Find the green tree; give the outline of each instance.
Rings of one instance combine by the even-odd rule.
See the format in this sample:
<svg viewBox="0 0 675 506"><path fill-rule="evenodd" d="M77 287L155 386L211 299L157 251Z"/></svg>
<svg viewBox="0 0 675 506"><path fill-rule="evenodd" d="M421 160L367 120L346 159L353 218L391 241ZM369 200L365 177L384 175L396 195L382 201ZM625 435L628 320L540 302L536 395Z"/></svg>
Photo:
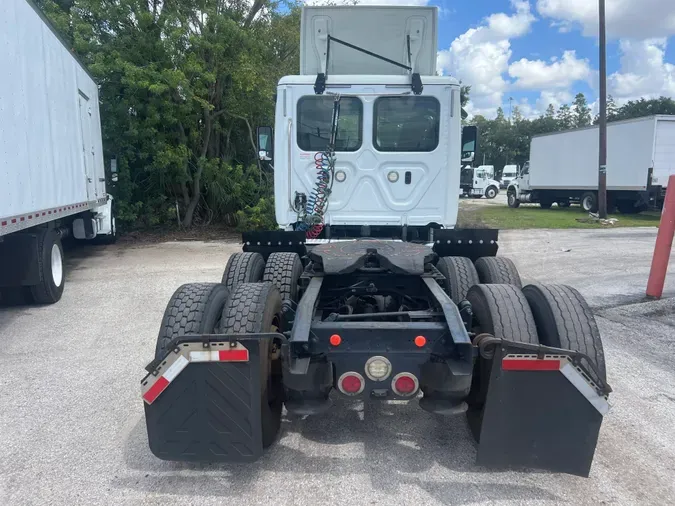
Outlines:
<svg viewBox="0 0 675 506"><path fill-rule="evenodd" d="M560 130L566 130L572 128L574 125L574 117L571 109L568 104L564 104L559 107L556 117Z"/></svg>
<svg viewBox="0 0 675 506"><path fill-rule="evenodd" d="M293 4L282 9L270 1L216 0L114 0L41 0L41 6L99 82L104 146L107 156L117 156L120 174L116 192L120 220L129 224L152 225L174 219L177 208L184 227L213 220L235 220L237 211L256 207L260 199L269 198L271 173L257 162L254 134L256 125L270 122L273 114L276 83L283 74L297 73L300 8Z"/></svg>
<svg viewBox="0 0 675 506"><path fill-rule="evenodd" d="M578 93L575 97L573 104L573 118L572 122L573 126L578 128L586 126L591 124L592 118L591 111L588 106L587 101L583 93Z"/></svg>

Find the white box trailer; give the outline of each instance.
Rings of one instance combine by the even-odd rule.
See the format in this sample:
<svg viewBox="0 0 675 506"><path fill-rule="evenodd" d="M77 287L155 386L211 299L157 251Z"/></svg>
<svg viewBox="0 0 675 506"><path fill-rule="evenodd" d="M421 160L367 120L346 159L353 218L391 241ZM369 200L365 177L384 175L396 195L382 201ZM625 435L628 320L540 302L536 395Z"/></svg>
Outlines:
<svg viewBox="0 0 675 506"><path fill-rule="evenodd" d="M610 207L616 207L622 212L628 213L662 205L669 176L675 173L675 116L659 115L609 123L607 131L607 178L608 200ZM523 173L509 187L511 198L508 203L525 202L538 202L545 208L556 202L565 206L572 202L580 202L584 210L594 210L597 202L599 138L597 125L586 128L536 136L531 141L529 165L523 168Z"/></svg>
<svg viewBox="0 0 675 506"><path fill-rule="evenodd" d="M98 87L83 65L75 58L37 7L27 0L3 0L3 14L0 18L0 66L4 74L0 82L0 210L0 287L6 299L15 291L31 293L35 302L42 303L54 302L60 298L64 285L62 238L71 234L79 239L95 239L98 235L112 240L115 231L111 198L107 196L98 101Z"/></svg>

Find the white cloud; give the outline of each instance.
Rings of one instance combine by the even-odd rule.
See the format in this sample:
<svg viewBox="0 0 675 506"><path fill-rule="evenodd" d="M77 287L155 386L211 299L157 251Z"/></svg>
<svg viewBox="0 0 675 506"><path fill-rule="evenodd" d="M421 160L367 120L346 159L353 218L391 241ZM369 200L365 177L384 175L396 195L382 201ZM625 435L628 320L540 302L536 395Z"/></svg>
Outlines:
<svg viewBox="0 0 675 506"><path fill-rule="evenodd" d="M488 16L479 27L469 29L453 41L450 48L439 52L437 65L439 73L456 75L465 84L471 85L471 101L467 108L468 114L481 114L492 117L502 102L503 94L509 85L502 75L507 71L512 52L509 39L522 36L527 33L535 19L531 12L529 1L512 0L511 4L515 12L511 14L498 13Z"/></svg>
<svg viewBox="0 0 675 506"><path fill-rule="evenodd" d="M568 88L574 82L588 79L592 73L587 59L578 59L574 50L564 51L562 59L552 58L550 63L542 60L529 60L524 58L511 64L508 70L510 76L516 79L514 87L522 89L539 89Z"/></svg>
<svg viewBox="0 0 675 506"><path fill-rule="evenodd" d="M641 38L669 36L675 34L675 2L671 0L606 0L606 19L608 36L616 38ZM552 25L558 27L562 31L569 31L572 26L580 26L586 36L597 36L598 30L598 0L537 0L537 10L542 16L554 19Z"/></svg>
<svg viewBox="0 0 675 506"><path fill-rule="evenodd" d="M621 56L621 69L608 77L608 85L609 91L619 103L642 97L653 98L663 95L668 96L675 96L675 65L665 62L666 39L651 39L640 41L634 41L622 39L619 44Z"/></svg>

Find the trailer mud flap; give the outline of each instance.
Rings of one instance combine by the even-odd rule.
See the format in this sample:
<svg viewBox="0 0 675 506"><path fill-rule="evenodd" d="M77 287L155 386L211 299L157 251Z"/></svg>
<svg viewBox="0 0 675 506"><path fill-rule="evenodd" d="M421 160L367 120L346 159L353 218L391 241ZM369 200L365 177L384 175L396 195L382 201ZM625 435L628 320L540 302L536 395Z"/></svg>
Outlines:
<svg viewBox="0 0 675 506"><path fill-rule="evenodd" d="M589 375L565 355L515 354L497 346L483 410L470 413L469 420L479 441L477 464L493 468L536 468L588 477L603 416L608 411L607 397L590 379Z"/></svg>
<svg viewBox="0 0 675 506"><path fill-rule="evenodd" d="M161 459L175 461L209 461L246 462L255 460L262 455L261 380L260 340L269 337L265 335L227 336L185 336L174 342L173 350L161 361L156 361L148 367L153 370L141 383L149 445L152 453ZM236 341L227 339L236 337Z"/></svg>

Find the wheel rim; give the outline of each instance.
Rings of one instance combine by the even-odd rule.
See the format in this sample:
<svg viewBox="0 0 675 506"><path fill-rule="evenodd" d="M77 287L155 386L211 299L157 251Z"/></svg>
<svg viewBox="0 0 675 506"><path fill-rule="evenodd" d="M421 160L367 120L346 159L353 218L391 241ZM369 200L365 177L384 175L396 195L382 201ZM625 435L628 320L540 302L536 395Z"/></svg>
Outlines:
<svg viewBox="0 0 675 506"><path fill-rule="evenodd" d="M53 243L51 253L51 269L53 280L55 286L60 287L63 279L63 271L62 256L61 251L58 245Z"/></svg>
<svg viewBox="0 0 675 506"><path fill-rule="evenodd" d="M582 204L585 211L590 211L591 207L591 198L587 196L587 197L584 198Z"/></svg>
<svg viewBox="0 0 675 506"><path fill-rule="evenodd" d="M490 198L494 198L495 197L495 193L494 189L489 189L488 191L488 195Z"/></svg>
<svg viewBox="0 0 675 506"><path fill-rule="evenodd" d="M509 204L512 205L515 203L515 195L511 194L509 194L508 197Z"/></svg>

